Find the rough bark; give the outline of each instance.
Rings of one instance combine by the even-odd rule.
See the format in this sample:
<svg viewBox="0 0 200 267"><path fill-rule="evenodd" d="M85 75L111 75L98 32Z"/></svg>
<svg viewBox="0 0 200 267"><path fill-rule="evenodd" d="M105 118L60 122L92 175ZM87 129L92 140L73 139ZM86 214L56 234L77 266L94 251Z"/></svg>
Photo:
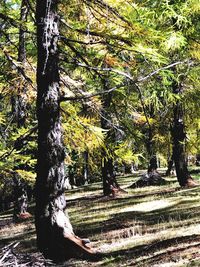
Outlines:
<svg viewBox="0 0 200 267"><path fill-rule="evenodd" d="M64 164L65 153L62 138L62 133L60 117L59 96L60 98L59 84L58 61L58 39L59 33L58 26L59 18L57 12L58 1L54 0L50 1L46 1L36 0L37 41L38 56L37 73L37 88L38 86L37 103L38 133L38 149L37 172L35 191L36 202L35 221L38 247L45 256L57 261L60 261L70 257L79 256L88 256L92 254L92 250L88 248L84 241L74 235L71 223L65 211L66 203L64 192L65 177Z"/></svg>

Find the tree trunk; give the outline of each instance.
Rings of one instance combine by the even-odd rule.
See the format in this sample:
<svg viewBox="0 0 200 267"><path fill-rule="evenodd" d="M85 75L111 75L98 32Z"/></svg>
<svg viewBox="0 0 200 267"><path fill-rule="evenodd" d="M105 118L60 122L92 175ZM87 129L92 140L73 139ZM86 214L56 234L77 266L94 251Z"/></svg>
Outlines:
<svg viewBox="0 0 200 267"><path fill-rule="evenodd" d="M114 166L112 158L106 158L106 155L103 159L102 165L102 169L103 185L103 194L106 196L111 195L115 196L116 193L119 189L119 184L117 183L116 176L114 170Z"/></svg>
<svg viewBox="0 0 200 267"><path fill-rule="evenodd" d="M89 155L88 151L84 151L83 154L83 161L84 159L83 168L83 184L88 184L89 182L89 169L88 167L89 163L88 161Z"/></svg>
<svg viewBox="0 0 200 267"><path fill-rule="evenodd" d="M157 162L157 158L155 150L155 145L153 139L153 131L151 127L149 125L148 133L148 137L146 145L147 147L147 152L149 156L149 158L148 173L150 173L156 171L158 167Z"/></svg>
<svg viewBox="0 0 200 267"><path fill-rule="evenodd" d="M23 81L23 82L19 84L17 94L16 94L11 97L12 111L13 115L14 113L14 122L18 123L17 124L17 128L22 127L25 125L27 110L27 85L26 81ZM25 67L26 57L26 45L25 47L26 41L25 39L26 35L25 26L23 25L27 20L28 11L28 7L27 0L22 0L21 5L20 23L19 34L19 39L18 56L18 60L22 65L22 67Z"/></svg>
<svg viewBox="0 0 200 267"><path fill-rule="evenodd" d="M14 199L15 197L14 206L14 220L22 219L28 217L32 216L27 212L28 208L28 202L27 183L23 182L18 176L15 172L13 179L14 185ZM25 126L26 117L27 109L27 97L26 92L27 94L26 82L23 82L19 84L17 94L12 96L11 99L12 109L12 113L14 116L14 121L17 125L17 129ZM25 66L26 59L25 34L26 36L25 29L23 23L27 21L28 9L27 0L22 0L21 5L20 22L19 35L18 58L18 62L20 62L23 68Z"/></svg>
<svg viewBox="0 0 200 267"><path fill-rule="evenodd" d="M157 170L158 167L157 162L157 156L156 155L152 155L150 159L148 169L148 173L152 172Z"/></svg>
<svg viewBox="0 0 200 267"><path fill-rule="evenodd" d="M14 214L13 216L15 221L17 221L30 218L31 216L31 214L27 212L28 206L28 186L26 182L21 179L20 178L17 173L13 173L13 177L14 189L13 193L14 195Z"/></svg>
<svg viewBox="0 0 200 267"><path fill-rule="evenodd" d="M148 137L146 142L147 152L149 156L149 163L147 173L143 175L135 182L130 186L130 188L134 188L148 186L157 186L166 184L166 180L161 177L157 170L158 166L157 162L157 158L155 150L155 144L153 138L153 131L150 125L149 124L148 133Z"/></svg>
<svg viewBox="0 0 200 267"><path fill-rule="evenodd" d="M77 152L73 150L70 155L71 157L72 163L68 166L68 170L69 182L71 186L71 188L74 188L77 184L77 178L76 180L77 176L76 178L75 175L77 171L77 166L78 156Z"/></svg>
<svg viewBox="0 0 200 267"><path fill-rule="evenodd" d="M103 182L103 194L106 196L112 195L115 196L115 191L116 193L119 188L119 186L116 180L116 176L114 172L112 153L111 149L109 148L111 143L113 143L115 138L111 123L111 119L109 114L110 112L109 111L111 103L112 96L111 92L103 97L102 110L101 123L101 127L106 130L108 130L107 135L105 141L105 145L110 155L103 150L102 153L102 165L101 169Z"/></svg>
<svg viewBox="0 0 200 267"><path fill-rule="evenodd" d="M37 172L36 185L35 189L36 203L35 220L38 246L45 256L55 260L60 261L70 257L84 255L89 256L93 252L85 245L84 241L74 235L72 226L66 213L65 214L66 202L64 192L65 177L64 164L65 153L62 138L62 131L61 126L59 100L60 96L59 85L58 60L58 49L57 45L59 36L58 25L59 18L57 14L57 9L58 1L54 0L50 1L45 1L37 0L36 5L37 37L38 60L37 69L37 88L38 86L37 103L38 133L38 149Z"/></svg>
<svg viewBox="0 0 200 267"><path fill-rule="evenodd" d="M188 169L187 164L184 145L185 144L186 132L185 134L184 116L183 109L182 105L178 99L176 103L174 106L174 111L173 126L172 130L173 142L173 155L175 166L177 178L180 185L181 186L186 186L191 178L190 177ZM179 86L176 84L173 89L175 94L179 94L179 96L182 92L181 86Z"/></svg>
<svg viewBox="0 0 200 267"><path fill-rule="evenodd" d="M166 176L170 176L172 171L174 162L173 155L172 153L172 155L168 160L168 164L166 172Z"/></svg>

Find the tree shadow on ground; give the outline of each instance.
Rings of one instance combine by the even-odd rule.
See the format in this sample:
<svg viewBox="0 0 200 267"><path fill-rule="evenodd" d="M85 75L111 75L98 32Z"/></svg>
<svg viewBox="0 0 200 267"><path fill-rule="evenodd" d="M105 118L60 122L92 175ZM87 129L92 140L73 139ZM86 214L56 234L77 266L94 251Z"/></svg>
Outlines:
<svg viewBox="0 0 200 267"><path fill-rule="evenodd" d="M120 200L123 203L117 202L116 206L114 205L108 208L118 208L117 213L110 214L109 219L103 219L99 222L94 223L89 221L88 223L84 221L78 225L77 233L80 235L86 236L87 234L92 235L97 235L102 233L106 234L110 231L115 230L122 229L127 227L127 225L135 227L134 226L139 223L147 226L148 227L156 225L156 224L173 222L173 227L176 228L180 227L181 221L184 221L184 224L191 225L195 219L195 223L199 220L200 214L199 203L199 199L191 199L181 200L176 201L176 194L174 201L172 197L172 203L169 202L169 205L163 208L156 208L151 211L135 211L133 206L133 211L122 211L123 209L120 210L120 205L122 209L123 207L130 208L137 203L134 196L124 198ZM99 207L96 211L98 215L103 211L104 207ZM127 203L126 200L133 200L133 202ZM165 228L170 228L170 225L166 225ZM173 198L173 194L167 191L166 194L170 193ZM140 197L139 195L136 195L136 199ZM193 191L194 195L199 194ZM182 191L183 194L188 193L186 192ZM95 209L92 209L92 212L95 212ZM147 206L151 203L147 202ZM145 194L146 197L149 194ZM144 196L143 198L144 202L145 203ZM178 191L174 191L173 193Z"/></svg>
<svg viewBox="0 0 200 267"><path fill-rule="evenodd" d="M142 245L126 249L123 249L112 252L106 254L106 253L102 254L102 257L109 257L113 258L112 263L117 262L119 257L123 259L129 260L131 265L126 265L129 266L137 266L136 262L134 262L134 258L142 257L144 256L148 256L148 258L143 260L141 259L139 263L138 264L141 266L151 266L151 264L161 261L164 257L168 256L169 260L171 256L177 256L178 258L178 254L182 251L190 249L188 248L197 247L197 249L200 245L200 235L189 235L191 236L186 236L167 239L160 241L153 242L147 245ZM161 254L155 255L154 253L165 249L165 252L159 253ZM167 251L168 247L172 247L171 251ZM182 243L183 245L184 243L184 247L180 247Z"/></svg>

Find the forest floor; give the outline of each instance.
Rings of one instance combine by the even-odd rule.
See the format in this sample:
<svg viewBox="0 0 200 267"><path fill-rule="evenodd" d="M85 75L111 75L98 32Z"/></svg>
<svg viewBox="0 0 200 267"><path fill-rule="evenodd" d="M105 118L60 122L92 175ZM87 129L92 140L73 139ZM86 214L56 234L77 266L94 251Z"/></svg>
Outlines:
<svg viewBox="0 0 200 267"><path fill-rule="evenodd" d="M167 185L130 189L129 186L138 179L140 174L136 174L119 177L118 181L121 187L128 192L120 194L115 197L102 197L102 183L96 183L87 186L83 186L66 192L69 216L76 234L83 238L89 238L93 247L102 253L103 257L94 262L83 260L72 259L61 265L48 263L45 266L63 266L75 267L88 266L92 267L109 266L159 267L200 266L200 187L188 188L180 188L175 177L167 178L168 182ZM0 234L1 238L0 245L1 249L14 242L19 242L14 250L14 255L32 255L31 263L23 266L43 266L38 263L34 265L33 260L38 254L36 247L34 221L34 217L28 221L16 224L12 223L12 210L0 214ZM192 176L200 182L200 173Z"/></svg>

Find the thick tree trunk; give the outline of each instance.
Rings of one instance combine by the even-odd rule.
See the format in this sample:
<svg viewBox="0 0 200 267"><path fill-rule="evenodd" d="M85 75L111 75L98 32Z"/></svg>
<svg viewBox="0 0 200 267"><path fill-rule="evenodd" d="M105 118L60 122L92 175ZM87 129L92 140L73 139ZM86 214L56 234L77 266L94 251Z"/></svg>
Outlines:
<svg viewBox="0 0 200 267"><path fill-rule="evenodd" d="M67 214L65 213L66 203L64 192L65 177L64 164L65 153L62 138L62 131L61 126L59 100L60 96L59 87L58 58L58 49L57 45L59 33L58 28L58 24L59 18L57 14L57 7L58 1L54 0L50 1L45 1L37 0L36 5L37 37L38 58L37 73L37 84L38 88L37 101L38 133L38 150L37 175L35 191L36 203L35 220L38 248L43 252L45 256L58 261L74 256L79 256L84 255L88 256L92 254L91 249L87 247L85 242L74 235L72 227Z"/></svg>

